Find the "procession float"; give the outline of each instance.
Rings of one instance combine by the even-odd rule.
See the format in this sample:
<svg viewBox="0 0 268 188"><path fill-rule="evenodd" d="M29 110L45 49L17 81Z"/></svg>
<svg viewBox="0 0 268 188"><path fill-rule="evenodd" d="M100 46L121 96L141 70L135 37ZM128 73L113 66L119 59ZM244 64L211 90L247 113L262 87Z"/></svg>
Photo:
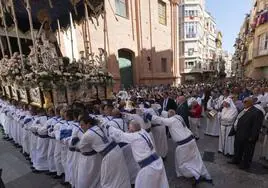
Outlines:
<svg viewBox="0 0 268 188"><path fill-rule="evenodd" d="M44 108L55 106L62 104L71 104L76 101L87 103L99 99L109 98L112 93L113 81L113 77L106 69L107 58L102 58L103 54L95 54L87 48L80 53L80 59L71 59L62 56L54 34L56 31L60 32L74 24L87 23L92 19L96 19L103 14L104 1L78 0L26 0L22 1L6 0L0 0L1 16L2 26L5 30L8 47L8 52L1 50L2 54L2 58L0 61L0 74L2 95L14 100ZM23 55L19 34L21 30L31 32L32 45L29 46L30 53ZM19 48L18 52L12 50L8 33L8 28L11 26L15 27L17 35L18 46ZM28 18L28 22L27 26L19 24L18 19L25 19L26 15ZM1 49L4 47L1 41Z"/></svg>

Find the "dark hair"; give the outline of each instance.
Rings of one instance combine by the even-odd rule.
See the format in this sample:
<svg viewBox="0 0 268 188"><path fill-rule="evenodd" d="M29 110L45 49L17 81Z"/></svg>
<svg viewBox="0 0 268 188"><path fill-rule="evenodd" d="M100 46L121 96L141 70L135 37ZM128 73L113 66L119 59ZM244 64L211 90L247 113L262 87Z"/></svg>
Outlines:
<svg viewBox="0 0 268 188"><path fill-rule="evenodd" d="M59 105L57 108L56 106L55 113L56 115L60 115L61 107Z"/></svg>
<svg viewBox="0 0 268 188"><path fill-rule="evenodd" d="M93 118L88 115L85 114L80 117L80 122L84 121L83 122L86 124L95 125L99 122L94 118Z"/></svg>
<svg viewBox="0 0 268 188"><path fill-rule="evenodd" d="M115 109L113 108L115 107L111 104L107 104L104 106L111 110Z"/></svg>
<svg viewBox="0 0 268 188"><path fill-rule="evenodd" d="M54 108L52 107L51 107L47 109L47 113L50 113L55 114Z"/></svg>
<svg viewBox="0 0 268 188"><path fill-rule="evenodd" d="M66 111L66 116L71 120L73 120L73 110L69 109Z"/></svg>
<svg viewBox="0 0 268 188"><path fill-rule="evenodd" d="M78 119L79 115L83 112L82 111L81 109L74 109L73 112L73 117L74 119Z"/></svg>

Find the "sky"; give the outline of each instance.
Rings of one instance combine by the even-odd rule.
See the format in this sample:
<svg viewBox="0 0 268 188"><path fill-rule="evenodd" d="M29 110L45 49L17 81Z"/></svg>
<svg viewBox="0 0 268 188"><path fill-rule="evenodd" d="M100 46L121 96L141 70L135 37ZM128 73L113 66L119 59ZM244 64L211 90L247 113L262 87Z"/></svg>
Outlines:
<svg viewBox="0 0 268 188"><path fill-rule="evenodd" d="M249 12L252 6L252 0L206 0L206 7L207 11L211 13L212 15L216 20L217 25L218 29L222 32L223 36L223 49L233 53L234 51L233 45L238 34L241 26L245 17L245 14Z"/></svg>

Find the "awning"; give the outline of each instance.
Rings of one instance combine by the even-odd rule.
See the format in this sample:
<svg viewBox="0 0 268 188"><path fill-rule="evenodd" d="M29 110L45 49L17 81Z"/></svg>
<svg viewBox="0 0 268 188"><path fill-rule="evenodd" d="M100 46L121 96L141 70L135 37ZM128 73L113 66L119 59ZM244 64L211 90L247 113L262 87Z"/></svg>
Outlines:
<svg viewBox="0 0 268 188"><path fill-rule="evenodd" d="M103 11L104 0L28 0L30 1L33 24L34 29L39 29L41 25L40 21L40 17L46 16L49 17L51 27L54 31L58 28L57 20L59 20L61 28L66 29L70 24L70 19L69 14L71 11L73 18L74 22L79 23L85 16L85 11L84 2L87 2L89 14L90 17L98 17ZM28 14L26 8L26 0L13 0L15 9L16 16L18 21L18 27L22 32L26 32L30 30ZM4 13L8 27L13 27L14 23L13 22L11 10L10 5L12 0L0 0L4 6ZM2 20L0 26L4 28ZM50 1L52 5L51 8Z"/></svg>

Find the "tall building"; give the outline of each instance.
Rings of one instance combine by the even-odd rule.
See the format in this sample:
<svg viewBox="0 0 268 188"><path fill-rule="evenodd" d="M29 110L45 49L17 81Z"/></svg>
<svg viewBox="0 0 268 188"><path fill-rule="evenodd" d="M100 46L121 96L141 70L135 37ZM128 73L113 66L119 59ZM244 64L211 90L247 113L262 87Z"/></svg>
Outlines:
<svg viewBox="0 0 268 188"><path fill-rule="evenodd" d="M179 8L180 40L180 60L181 74L184 81L191 80L195 80L206 79L214 75L216 70L216 55L217 47L216 43L217 35L217 31L216 24L215 20L211 14L205 10L205 0L181 0Z"/></svg>
<svg viewBox="0 0 268 188"><path fill-rule="evenodd" d="M180 84L180 78L178 32L179 28L178 19L178 7L177 0L138 0L134 1L126 0L105 0L105 8L107 21L106 28L106 34L104 40L104 21L102 16L97 20L90 20L90 25L86 27L83 24L70 29L60 36L61 42L61 48L65 55L72 58L72 49L75 59L79 58L79 53L90 47L93 53L98 54L98 52L105 47L108 58L108 62L107 66L109 71L113 74L116 82L116 88L138 85ZM85 32L85 27L89 32ZM84 39L87 35L87 40Z"/></svg>
<svg viewBox="0 0 268 188"><path fill-rule="evenodd" d="M221 51L222 47L221 46L217 48L217 41L218 33L216 27L216 22L215 20L209 12L205 11L204 14L205 12L204 19L205 17L204 30L204 51L203 62L202 66L203 74L207 74L206 75L207 78L213 76L217 68L217 58L219 55L217 56L217 52Z"/></svg>
<svg viewBox="0 0 268 188"><path fill-rule="evenodd" d="M234 70L233 72L238 76L243 77L241 76L249 77L255 79L261 79L265 78L268 79L268 19L267 21L268 13L268 0L254 0L252 8L249 14L245 18L243 22L235 44L235 53L233 59L233 64Z"/></svg>

